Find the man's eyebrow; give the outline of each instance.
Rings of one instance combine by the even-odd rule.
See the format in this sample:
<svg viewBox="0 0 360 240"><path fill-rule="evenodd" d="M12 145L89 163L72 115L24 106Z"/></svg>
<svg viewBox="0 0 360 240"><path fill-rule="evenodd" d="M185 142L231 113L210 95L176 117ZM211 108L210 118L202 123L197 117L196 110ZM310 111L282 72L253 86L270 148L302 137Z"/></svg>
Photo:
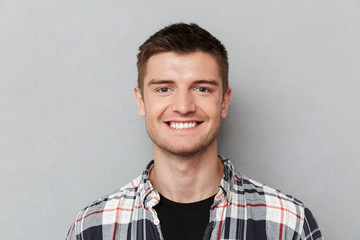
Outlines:
<svg viewBox="0 0 360 240"><path fill-rule="evenodd" d="M201 84L207 84L217 86L219 85L218 81L211 79L203 79L199 80L195 80L192 84L192 85ZM157 79L153 79L149 81L148 86L154 85L165 84L172 84L175 82L172 80L167 80Z"/></svg>
<svg viewBox="0 0 360 240"><path fill-rule="evenodd" d="M153 79L152 80L151 79L147 85L149 86L151 85L166 84L171 84L175 82L171 80L169 80Z"/></svg>
<svg viewBox="0 0 360 240"><path fill-rule="evenodd" d="M194 84L207 84L217 86L219 85L218 81L211 79L202 79L204 80L200 80L194 81L193 85Z"/></svg>

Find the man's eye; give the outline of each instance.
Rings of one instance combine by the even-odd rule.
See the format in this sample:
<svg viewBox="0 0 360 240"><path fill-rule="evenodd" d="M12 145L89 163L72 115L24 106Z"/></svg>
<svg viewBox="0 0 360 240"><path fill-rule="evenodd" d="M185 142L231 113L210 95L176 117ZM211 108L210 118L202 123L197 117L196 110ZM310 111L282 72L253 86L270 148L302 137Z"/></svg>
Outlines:
<svg viewBox="0 0 360 240"><path fill-rule="evenodd" d="M171 90L167 87L161 87L163 88L159 88L157 91L161 93L165 93L170 91Z"/></svg>
<svg viewBox="0 0 360 240"><path fill-rule="evenodd" d="M198 90L200 92L210 92L210 90L208 88L204 87L199 87Z"/></svg>

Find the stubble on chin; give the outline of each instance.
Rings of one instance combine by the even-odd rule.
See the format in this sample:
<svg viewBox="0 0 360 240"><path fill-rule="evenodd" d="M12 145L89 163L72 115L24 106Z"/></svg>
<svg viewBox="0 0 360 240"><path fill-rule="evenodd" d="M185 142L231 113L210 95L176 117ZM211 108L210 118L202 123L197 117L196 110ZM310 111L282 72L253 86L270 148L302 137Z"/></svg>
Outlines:
<svg viewBox="0 0 360 240"><path fill-rule="evenodd" d="M205 136L196 143L193 144L185 142L180 142L176 143L170 142L165 142L159 135L159 134L147 128L147 132L153 144L153 148L156 148L157 150L163 152L161 153L170 157L179 157L184 159L188 158L192 158L196 156L196 155L200 155L208 149L210 145L215 144L220 128L220 126L216 131L211 134L213 135Z"/></svg>

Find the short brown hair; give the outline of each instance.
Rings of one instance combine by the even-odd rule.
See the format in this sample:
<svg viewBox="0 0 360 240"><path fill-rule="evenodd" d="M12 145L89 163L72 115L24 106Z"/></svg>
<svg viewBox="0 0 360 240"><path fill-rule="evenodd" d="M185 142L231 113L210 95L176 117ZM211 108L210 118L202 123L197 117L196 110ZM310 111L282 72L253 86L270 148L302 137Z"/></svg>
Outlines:
<svg viewBox="0 0 360 240"><path fill-rule="evenodd" d="M170 52L191 53L197 51L202 51L211 55L217 60L219 66L220 74L222 78L223 92L224 95L228 88L228 73L229 69L227 52L223 44L206 30L193 23L189 24L181 23L175 23L177 24L172 24L160 30L154 34L139 47L139 52L137 55L138 85L142 94L143 92L144 77L146 70L146 64L150 57L158 53L165 52Z"/></svg>

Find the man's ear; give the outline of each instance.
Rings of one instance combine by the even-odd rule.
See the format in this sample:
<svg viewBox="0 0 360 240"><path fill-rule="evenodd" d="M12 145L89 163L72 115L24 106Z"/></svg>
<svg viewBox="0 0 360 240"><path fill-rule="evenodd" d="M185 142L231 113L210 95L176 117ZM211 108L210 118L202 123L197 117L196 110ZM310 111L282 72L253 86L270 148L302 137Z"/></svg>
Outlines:
<svg viewBox="0 0 360 240"><path fill-rule="evenodd" d="M226 118L228 110L229 105L231 101L232 92L231 89L232 88L228 88L225 94L224 95L224 96L222 104L221 115L222 118Z"/></svg>
<svg viewBox="0 0 360 240"><path fill-rule="evenodd" d="M145 115L145 110L143 97L140 89L137 85L134 89L135 98L137 103L138 111L138 113L139 115L144 117Z"/></svg>

